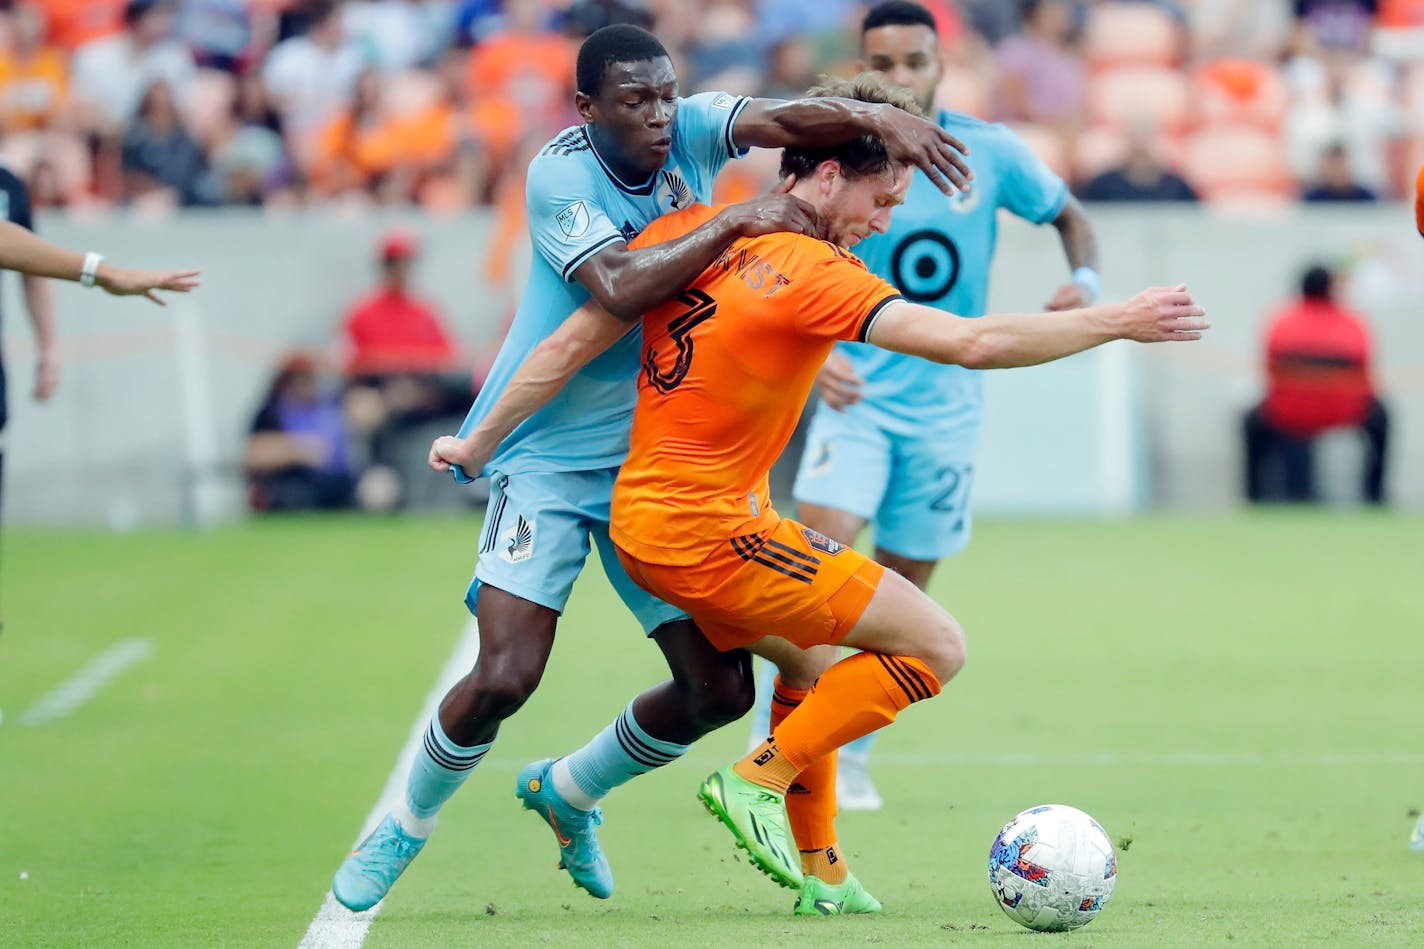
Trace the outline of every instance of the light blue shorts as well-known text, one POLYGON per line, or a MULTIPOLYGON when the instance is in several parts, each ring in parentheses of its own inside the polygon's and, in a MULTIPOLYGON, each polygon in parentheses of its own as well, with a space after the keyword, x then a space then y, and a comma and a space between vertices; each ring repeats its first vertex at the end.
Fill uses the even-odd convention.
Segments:
POLYGON ((621 599, 649 634, 665 623, 687 618, 686 613, 652 596, 633 582, 623 569, 608 534, 612 489, 618 468, 587 472, 526 473, 509 476, 496 473, 491 479, 491 490, 474 576, 464 600, 471 613, 475 613, 479 587, 485 584, 562 613, 590 550, 590 537, 597 547, 607 577, 621 599))
POLYGON ((972 523, 969 506, 978 429, 977 418, 956 429, 928 431, 911 436, 892 433, 860 413, 840 413, 821 404, 813 417, 793 492, 797 501, 854 513, 872 523, 877 547, 911 560, 934 561, 961 552, 970 540, 972 523))

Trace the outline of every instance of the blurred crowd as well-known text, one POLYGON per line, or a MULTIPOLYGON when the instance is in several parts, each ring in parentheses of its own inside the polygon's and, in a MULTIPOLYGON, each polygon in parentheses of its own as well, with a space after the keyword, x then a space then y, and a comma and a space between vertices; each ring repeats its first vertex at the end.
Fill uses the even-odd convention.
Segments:
MULTIPOLYGON (((0 160, 30 183, 36 207, 274 205, 339 202, 419 205, 449 212, 517 194, 527 156, 552 133, 573 122, 572 65, 581 37, 610 22, 633 22, 652 28, 672 51, 686 93, 709 89, 774 96, 796 96, 820 72, 852 68, 860 6, 850 0, 26 0, 0 3, 0 160)), ((948 65, 939 98, 948 107, 1012 124, 1084 197, 1097 199, 1368 200, 1401 196, 1411 167, 1424 157, 1424 0, 932 0, 948 65)), ((730 176, 728 198, 761 183, 730 176)))

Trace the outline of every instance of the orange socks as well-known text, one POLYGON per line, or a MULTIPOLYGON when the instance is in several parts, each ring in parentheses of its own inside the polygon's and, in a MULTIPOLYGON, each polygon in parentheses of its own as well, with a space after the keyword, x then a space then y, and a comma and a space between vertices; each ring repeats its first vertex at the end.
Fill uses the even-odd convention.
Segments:
MULTIPOLYGON (((817 867, 840 877, 834 880, 818 872, 816 876, 826 882, 842 882, 846 871, 844 860, 833 853, 828 861, 826 851, 837 843, 835 827, 836 807, 835 783, 837 751, 833 750, 799 773, 787 794, 786 805, 791 830, 803 857, 803 871, 808 872, 807 862, 817 862, 817 867), (807 854, 818 854, 820 858, 810 858, 807 854)), ((789 689, 778 677, 775 681, 771 713, 771 724, 774 732, 811 692, 789 689)))
MULTIPOLYGON (((909 657, 862 652, 836 662, 818 681, 815 688, 773 733, 773 750, 798 773, 843 745, 891 723, 901 710, 914 702, 932 697, 941 691, 941 682, 921 660, 909 657)), ((739 772, 752 780, 759 780, 744 772, 739 772)))

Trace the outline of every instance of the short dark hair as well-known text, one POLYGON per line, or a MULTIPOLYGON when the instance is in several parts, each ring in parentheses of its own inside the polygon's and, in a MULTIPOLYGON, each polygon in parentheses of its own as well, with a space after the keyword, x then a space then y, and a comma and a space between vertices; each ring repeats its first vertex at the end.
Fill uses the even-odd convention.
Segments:
POLYGON ((1331 296, 1331 285, 1333 281, 1333 276, 1329 269, 1324 266, 1318 264, 1309 267, 1301 277, 1301 295, 1305 298, 1311 300, 1329 300, 1331 296))
POLYGON ((911 0, 884 0, 867 11, 861 25, 861 33, 887 26, 910 25, 924 25, 937 35, 937 27, 932 13, 924 6, 911 0))
POLYGON ((580 45, 576 66, 577 91, 596 98, 611 65, 618 63, 643 62, 669 56, 666 49, 654 35, 639 27, 628 24, 616 24, 596 30, 580 45))
MULTIPOLYGON (((881 174, 892 166, 892 162, 882 140, 874 136, 861 136, 846 140, 838 145, 814 148, 790 147, 783 149, 780 171, 782 178, 794 173, 799 180, 808 177, 824 162, 836 160, 847 177, 862 177, 881 174)), ((912 94, 906 89, 889 84, 878 72, 864 72, 851 79, 822 76, 817 86, 807 91, 805 98, 840 97, 870 103, 889 104, 923 118, 924 113, 912 94)))

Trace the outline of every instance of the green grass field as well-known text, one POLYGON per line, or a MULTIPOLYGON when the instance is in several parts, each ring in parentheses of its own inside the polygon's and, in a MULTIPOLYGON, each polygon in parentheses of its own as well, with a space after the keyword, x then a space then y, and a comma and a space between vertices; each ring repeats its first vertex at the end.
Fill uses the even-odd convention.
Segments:
MULTIPOLYGON (((699 778, 744 748, 742 724, 707 739, 683 762, 635 782, 608 799, 602 838, 618 877, 615 898, 599 903, 569 886, 543 823, 517 809, 512 777, 526 760, 573 749, 660 674, 658 651, 643 642, 595 569, 576 592, 543 686, 446 811, 430 846, 396 887, 370 931, 365 946, 997 945, 1166 946, 1424 946, 1424 855, 1406 852, 1412 809, 1424 804, 1424 521, 1405 517, 1284 512, 1214 520, 1153 518, 1114 523, 983 522, 970 552, 943 572, 933 592, 965 622, 970 665, 937 701, 907 711, 879 742, 875 774, 887 808, 841 819, 842 841, 859 875, 887 906, 881 919, 795 920, 789 897, 734 857, 730 840, 693 799, 699 778), (986 853, 999 826, 1021 808, 1051 800, 1093 813, 1120 844, 1118 890, 1097 922, 1068 936, 1031 935, 999 912, 985 882, 986 853)), ((444 521, 294 520, 196 534, 9 531, 4 538, 4 627, 0 650, 0 946, 297 946, 466 621, 460 600, 478 538, 475 519, 444 521), (22 713, 114 642, 145 637, 153 652, 67 716, 27 727, 22 713)))

